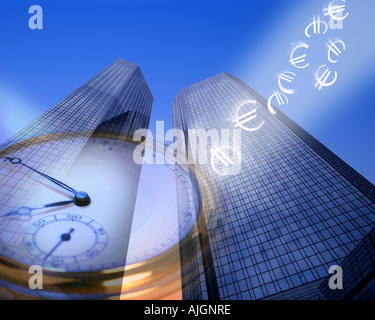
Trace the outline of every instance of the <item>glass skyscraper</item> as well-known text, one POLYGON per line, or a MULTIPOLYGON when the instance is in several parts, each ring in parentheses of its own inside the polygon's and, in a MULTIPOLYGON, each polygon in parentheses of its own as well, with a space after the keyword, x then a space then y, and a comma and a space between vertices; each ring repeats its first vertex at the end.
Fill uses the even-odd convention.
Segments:
MULTIPOLYGON (((373 229, 375 225, 375 189, 373 185, 274 106, 275 115, 269 111, 266 100, 240 80, 226 73, 221 73, 212 77, 182 89, 176 97, 173 107, 174 127, 183 130, 187 137, 189 129, 235 129, 238 108, 247 104, 256 110, 256 117, 252 117, 245 125, 253 124, 258 130, 241 130, 241 168, 238 174, 222 176, 215 172, 210 163, 190 165, 204 185, 205 193, 202 197, 200 214, 186 237, 182 234, 180 248, 183 298, 188 299, 327 299, 340 297, 328 287, 329 267, 337 264, 343 268, 345 297, 354 297, 353 290, 362 294, 355 297, 371 298, 373 264, 367 263, 369 270, 365 274, 359 264, 365 264, 364 252, 369 252, 373 261, 374 257, 373 229), (357 264, 349 257, 356 257, 357 264)), ((246 116, 255 115, 255 111, 242 111, 246 116)), ((186 154, 190 152, 190 142, 186 139, 186 154)), ((178 219, 185 219, 182 212, 178 219)))
MULTIPOLYGON (((62 139, 80 139, 81 143, 66 150, 55 151, 53 147, 43 149, 45 155, 54 154, 54 161, 52 165, 45 168, 51 175, 62 177, 75 159, 88 139, 96 132, 102 132, 108 135, 126 136, 131 137, 136 130, 142 128, 148 128, 153 100, 153 96, 141 71, 139 66, 120 57, 114 62, 76 90, 32 122, 12 137, 0 145, 0 150, 4 150, 10 146, 14 149, 17 142, 30 140, 30 145, 34 143, 33 138, 45 135, 59 133, 62 139), (60 158, 61 164, 55 161, 60 158)), ((2 184, 6 183, 10 177, 1 177, 2 184)), ((1 196, 0 189, 0 201, 6 202, 1 196)))
POLYGON ((91 133, 96 130, 107 130, 129 136, 133 134, 135 130, 142 128, 148 128, 153 100, 152 94, 138 65, 120 58, 114 62, 35 120, 7 141, 0 145, 1 150, 17 142, 45 134, 60 132, 76 132, 82 138, 88 138, 91 133))
POLYGON ((20 297, 65 298, 87 298, 87 292, 97 297, 119 296, 128 247, 141 167, 133 162, 131 137, 137 129, 148 128, 153 100, 152 94, 138 65, 120 58, 99 73, 0 146, 1 155, 0 178, 0 288, 12 290, 5 293, 0 290, 0 297, 20 297), (84 283, 91 289, 97 282, 99 271, 118 267, 120 271, 111 275, 115 279, 112 291, 108 291, 109 284, 87 291, 87 286, 81 290, 80 276, 74 276, 75 286, 70 284, 69 296, 64 296, 66 287, 57 286, 71 271, 72 266, 86 277, 92 270, 96 271, 94 281, 84 283), (44 290, 30 290, 28 283, 30 276, 26 267, 33 264, 39 265, 61 273, 43 273, 51 279, 44 290), (84 184, 85 192, 80 192, 59 181, 70 180, 80 188, 84 184), (89 262, 104 256, 102 263, 81 266, 82 256, 89 262), (65 252, 59 251, 61 242, 72 244, 75 238, 76 243, 65 252), (87 233, 81 232, 84 219, 90 219, 86 229, 87 233), (55 247, 48 244, 50 238, 60 241, 55 247), (27 231, 31 227, 40 225, 42 229, 27 231), (67 222, 70 228, 60 227, 67 222), (71 254, 76 250, 80 255, 71 254), (95 224, 102 227, 91 228, 95 224))

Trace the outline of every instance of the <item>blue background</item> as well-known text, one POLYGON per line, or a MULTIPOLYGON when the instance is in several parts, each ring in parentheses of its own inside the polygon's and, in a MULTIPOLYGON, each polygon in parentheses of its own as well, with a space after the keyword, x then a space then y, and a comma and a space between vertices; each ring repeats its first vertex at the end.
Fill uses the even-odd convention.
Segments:
POLYGON ((180 89, 211 76, 224 71, 240 78, 262 95, 268 98, 277 87, 277 73, 288 70, 296 72, 297 76, 293 85, 297 93, 288 97, 290 103, 279 108, 370 181, 375 183, 374 119, 375 81, 375 43, 372 36, 375 30, 374 24, 375 0, 346 0, 348 15, 342 30, 329 30, 326 35, 316 35, 309 39, 305 37, 304 30, 315 14, 321 13, 329 1, 315 0, 304 1, 288 0, 226 0, 153 0, 128 1, 102 0, 78 1, 63 0, 45 1, 24 1, 2 0, 0 10, 0 142, 6 140, 119 57, 139 64, 155 98, 150 127, 154 131, 156 120, 165 120, 165 130, 172 128, 171 110, 174 99, 180 89), (320 90, 315 89, 313 71, 322 64, 328 64, 326 39, 337 36, 346 43, 346 51, 338 57, 338 63, 329 67, 338 72, 338 79, 334 86, 320 90), (310 46, 308 53, 309 68, 297 71, 288 64, 290 52, 297 41, 308 41, 310 46), (29 14, 28 9, 33 3, 43 7, 44 30, 30 30, 28 26, 29 14))

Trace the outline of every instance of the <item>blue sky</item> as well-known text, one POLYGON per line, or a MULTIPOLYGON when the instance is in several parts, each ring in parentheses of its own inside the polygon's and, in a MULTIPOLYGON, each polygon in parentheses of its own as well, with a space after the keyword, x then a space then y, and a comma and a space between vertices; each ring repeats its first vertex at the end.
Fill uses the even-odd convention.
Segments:
MULTIPOLYGON (((277 86, 276 74, 283 71, 292 70, 288 62, 293 43, 305 40, 304 29, 315 14, 319 13, 329 2, 322 0, 278 0, 153 0, 86 0, 23 1, 2 0, 0 14, 0 141, 5 140, 36 118, 119 57, 139 64, 155 97, 150 128, 154 129, 156 120, 164 120, 166 129, 172 128, 171 109, 175 97, 180 89, 201 80, 224 71, 240 78, 267 98, 277 86), (44 14, 44 30, 30 30, 28 26, 28 8, 35 3, 43 7, 44 14)), ((308 54, 310 68, 298 72, 295 82, 296 94, 289 97, 289 104, 279 108, 370 181, 375 183, 374 119, 375 81, 375 44, 371 36, 375 29, 372 16, 375 11, 375 0, 346 0, 348 15, 342 30, 331 30, 323 37, 312 37, 308 54), (338 74, 338 81, 331 87, 318 90, 313 86, 313 71, 326 61, 325 38, 336 36, 344 41, 347 47, 334 67, 338 74)))

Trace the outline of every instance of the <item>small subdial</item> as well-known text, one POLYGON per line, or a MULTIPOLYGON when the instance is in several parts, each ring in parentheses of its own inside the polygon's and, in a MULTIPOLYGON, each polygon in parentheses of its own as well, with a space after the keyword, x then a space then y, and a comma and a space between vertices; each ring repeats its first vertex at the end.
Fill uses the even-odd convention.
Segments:
POLYGON ((55 268, 70 269, 70 266, 78 265, 83 262, 94 258, 101 254, 108 242, 108 236, 104 227, 96 220, 86 216, 76 214, 64 213, 47 216, 38 220, 29 226, 24 236, 24 245, 33 258, 33 262, 42 266, 55 268))

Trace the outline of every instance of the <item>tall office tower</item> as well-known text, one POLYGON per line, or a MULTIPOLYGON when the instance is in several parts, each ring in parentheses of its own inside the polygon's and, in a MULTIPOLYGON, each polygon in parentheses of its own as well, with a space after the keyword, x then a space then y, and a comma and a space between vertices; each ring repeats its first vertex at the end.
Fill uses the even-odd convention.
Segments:
POLYGON ((138 65, 120 58, 113 63, 38 118, 7 141, 0 145, 0 150, 16 142, 45 134, 60 132, 75 132, 82 137, 87 137, 95 130, 104 130, 111 131, 125 135, 132 135, 138 128, 148 128, 153 100, 151 92, 138 65))
POLYGON ((151 92, 138 65, 118 59, 10 139, 0 146, 0 287, 8 289, 4 297, 35 296, 45 298, 79 298, 116 296, 120 293, 137 193, 141 167, 134 163, 132 150, 136 147, 130 140, 135 130, 148 127, 153 99, 151 92), (26 266, 37 265, 45 270, 44 279, 49 279, 43 290, 30 290, 28 282, 30 275, 26 266), (105 274, 103 282, 114 279, 116 284, 108 291, 108 285, 99 285, 98 279, 105 274), (66 287, 64 279, 71 279, 70 285, 66 287))
MULTIPOLYGON (((182 89, 176 97, 173 107, 174 127, 183 130, 186 138, 189 129, 241 129, 241 167, 238 174, 222 174, 212 163, 190 165, 201 183, 202 195, 201 210, 187 237, 182 234, 180 247, 183 299, 327 299, 329 267, 343 263, 344 281, 347 263, 345 259, 351 254, 360 261, 359 253, 364 252, 361 242, 375 225, 375 189, 373 185, 276 108, 269 111, 266 100, 240 80, 226 73, 222 73, 182 89)), ((358 277, 357 281, 352 281, 352 288, 364 285, 357 266, 352 266, 351 275, 358 277)), ((221 157, 221 162, 228 166, 234 163, 234 156, 227 153, 221 157)), ((191 153, 193 140, 186 139, 186 154, 191 153)), ((185 218, 182 213, 179 217, 181 221, 185 218)))

